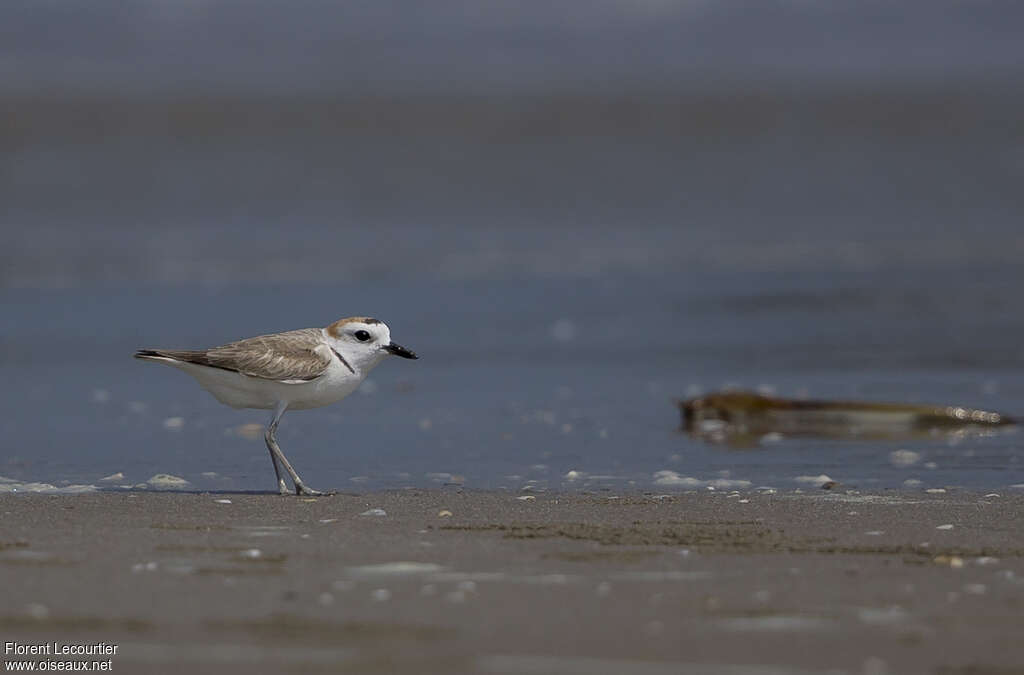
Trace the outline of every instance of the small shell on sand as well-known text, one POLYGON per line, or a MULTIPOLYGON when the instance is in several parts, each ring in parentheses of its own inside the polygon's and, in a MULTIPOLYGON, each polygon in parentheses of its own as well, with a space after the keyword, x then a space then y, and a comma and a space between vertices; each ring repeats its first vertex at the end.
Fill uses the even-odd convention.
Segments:
POLYGON ((437 563, 427 563, 411 561, 397 561, 385 563, 347 567, 346 572, 351 576, 360 578, 386 576, 415 576, 440 573, 446 569, 437 563))
POLYGON ((953 556, 942 554, 933 558, 933 562, 939 565, 947 565, 952 568, 957 569, 963 568, 965 564, 963 558, 953 555, 953 556))
POLYGON ((15 493, 19 492, 26 493, 67 494, 76 494, 96 491, 98 487, 91 485, 86 485, 70 484, 59 487, 48 483, 30 482, 19 482, 0 476, 0 493, 15 493))
POLYGON ((794 482, 806 484, 817 487, 820 487, 829 482, 834 482, 834 480, 825 474, 822 474, 817 476, 801 475, 793 478, 794 482))
POLYGON ((145 483, 150 487, 157 489, 171 489, 182 488, 189 485, 189 481, 183 478, 168 474, 156 474, 145 483))

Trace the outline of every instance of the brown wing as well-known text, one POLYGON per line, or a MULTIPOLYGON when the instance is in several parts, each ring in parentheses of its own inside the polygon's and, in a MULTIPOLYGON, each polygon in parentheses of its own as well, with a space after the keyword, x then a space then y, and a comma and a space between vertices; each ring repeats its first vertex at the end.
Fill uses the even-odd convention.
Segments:
POLYGON ((139 354, 144 357, 148 355, 161 356, 187 362, 234 371, 253 377, 278 381, 307 381, 317 378, 325 372, 332 360, 331 352, 323 339, 321 329, 312 328, 249 338, 206 350, 194 351, 162 350, 148 350, 151 354, 139 354))

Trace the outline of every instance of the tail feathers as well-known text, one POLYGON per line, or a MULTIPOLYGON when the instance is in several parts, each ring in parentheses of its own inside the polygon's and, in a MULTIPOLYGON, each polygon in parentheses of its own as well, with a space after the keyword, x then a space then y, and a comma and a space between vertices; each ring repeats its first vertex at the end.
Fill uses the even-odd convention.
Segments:
POLYGON ((180 351, 168 350, 140 349, 135 352, 134 358, 142 359, 146 360, 161 359, 179 361, 191 361, 192 353, 180 351))
POLYGON ((182 350, 140 349, 134 354, 135 358, 174 364, 191 364, 229 370, 236 370, 222 364, 211 361, 206 351, 182 350))

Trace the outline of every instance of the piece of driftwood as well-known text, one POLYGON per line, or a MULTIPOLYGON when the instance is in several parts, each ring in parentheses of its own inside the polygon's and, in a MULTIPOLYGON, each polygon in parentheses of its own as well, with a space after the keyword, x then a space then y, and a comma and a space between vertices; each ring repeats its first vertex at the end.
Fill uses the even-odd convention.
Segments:
POLYGON ((944 406, 856 401, 830 401, 790 399, 764 395, 747 391, 725 391, 678 402, 685 431, 706 440, 741 445, 755 444, 768 434, 833 438, 888 439, 911 438, 946 433, 960 434, 979 433, 1016 424, 1015 420, 1003 414, 959 406, 944 406))

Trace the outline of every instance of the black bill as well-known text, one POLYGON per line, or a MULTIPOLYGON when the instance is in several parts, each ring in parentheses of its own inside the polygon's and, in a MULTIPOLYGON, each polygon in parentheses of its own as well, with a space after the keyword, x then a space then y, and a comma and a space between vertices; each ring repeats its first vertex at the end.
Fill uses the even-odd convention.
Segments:
POLYGON ((404 347, 393 342, 392 342, 384 347, 385 350, 394 355, 409 359, 418 359, 418 356, 412 351, 404 347))

